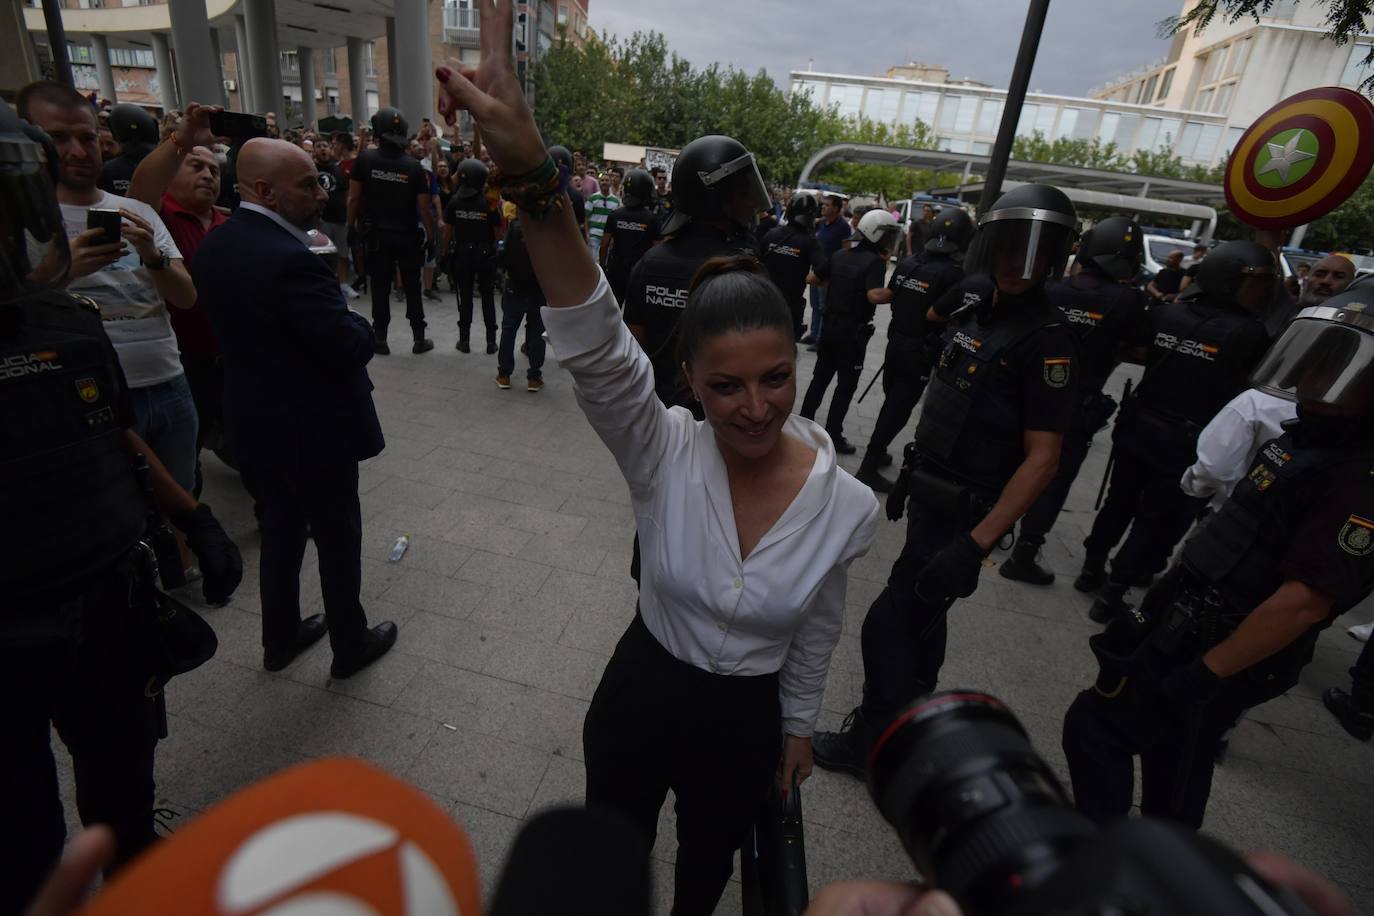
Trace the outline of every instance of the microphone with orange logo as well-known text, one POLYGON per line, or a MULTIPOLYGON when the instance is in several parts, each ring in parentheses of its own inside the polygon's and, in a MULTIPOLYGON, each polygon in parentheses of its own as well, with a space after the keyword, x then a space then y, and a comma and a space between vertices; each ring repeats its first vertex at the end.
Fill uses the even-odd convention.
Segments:
MULTIPOLYGON (((335 758, 303 764, 273 776, 221 802, 131 863, 80 911, 81 916, 335 916, 482 916, 476 859, 465 832, 429 798, 406 783, 358 760, 335 758)), ((638 830, 616 813, 567 808, 536 815, 518 835, 494 894, 492 916, 620 914, 646 916, 650 910, 648 846, 638 830)))

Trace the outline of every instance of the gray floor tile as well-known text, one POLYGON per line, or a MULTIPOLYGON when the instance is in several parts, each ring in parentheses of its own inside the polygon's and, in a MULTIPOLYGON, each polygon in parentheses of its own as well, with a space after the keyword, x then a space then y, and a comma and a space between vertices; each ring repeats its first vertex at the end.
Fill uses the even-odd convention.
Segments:
POLYGON ((437 725, 432 739, 410 767, 402 771, 404 777, 422 789, 439 796, 513 817, 524 818, 548 765, 549 753, 490 736, 449 730, 437 725))

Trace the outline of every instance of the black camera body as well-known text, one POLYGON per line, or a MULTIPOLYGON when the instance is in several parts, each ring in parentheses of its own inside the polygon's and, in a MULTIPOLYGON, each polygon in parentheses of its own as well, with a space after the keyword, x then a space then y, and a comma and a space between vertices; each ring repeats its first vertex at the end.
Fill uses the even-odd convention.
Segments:
POLYGON ((1004 703, 974 690, 936 693, 915 701, 884 730, 871 751, 868 769, 869 790, 884 817, 893 825, 919 873, 955 897, 968 916, 1043 916, 1047 914, 1121 916, 1198 913, 1213 916, 1311 916, 1310 910, 1288 893, 1276 891, 1227 848, 1177 825, 1150 819, 1122 819, 1102 829, 1073 808, 1054 773, 1033 750, 1024 729, 1004 703))

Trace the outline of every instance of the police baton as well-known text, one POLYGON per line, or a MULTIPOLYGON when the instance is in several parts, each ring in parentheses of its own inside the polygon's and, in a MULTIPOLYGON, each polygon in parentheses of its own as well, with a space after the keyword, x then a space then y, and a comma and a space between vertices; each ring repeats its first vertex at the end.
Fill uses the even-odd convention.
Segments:
POLYGON ((885 368, 885 361, 880 367, 872 380, 868 384, 858 398, 856 402, 861 403, 867 394, 882 376, 885 368))
MULTIPOLYGON (((1094 511, 1100 510, 1102 505, 1110 477, 1115 463, 1117 448, 1116 442, 1113 441, 1102 480, 1095 500, 1094 511)), ((1124 414, 1133 390, 1133 379, 1128 378, 1124 384, 1120 411, 1118 418, 1124 414)))

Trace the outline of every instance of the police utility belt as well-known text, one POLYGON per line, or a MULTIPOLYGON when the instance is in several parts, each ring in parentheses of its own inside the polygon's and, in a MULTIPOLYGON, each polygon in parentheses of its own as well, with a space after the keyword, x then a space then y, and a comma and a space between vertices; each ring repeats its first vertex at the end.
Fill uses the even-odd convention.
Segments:
POLYGON ((946 474, 923 458, 914 441, 905 445, 903 467, 893 488, 901 500, 903 491, 914 509, 934 513, 949 519, 962 527, 973 528, 991 511, 997 495, 985 489, 964 484, 950 479, 946 474))
POLYGON ((1246 615, 1231 608, 1217 589, 1188 568, 1186 564, 1179 564, 1179 585, 1171 601, 1161 610, 1159 623, 1152 637, 1154 648, 1163 656, 1189 659, 1199 656, 1218 644, 1236 630, 1246 615))

